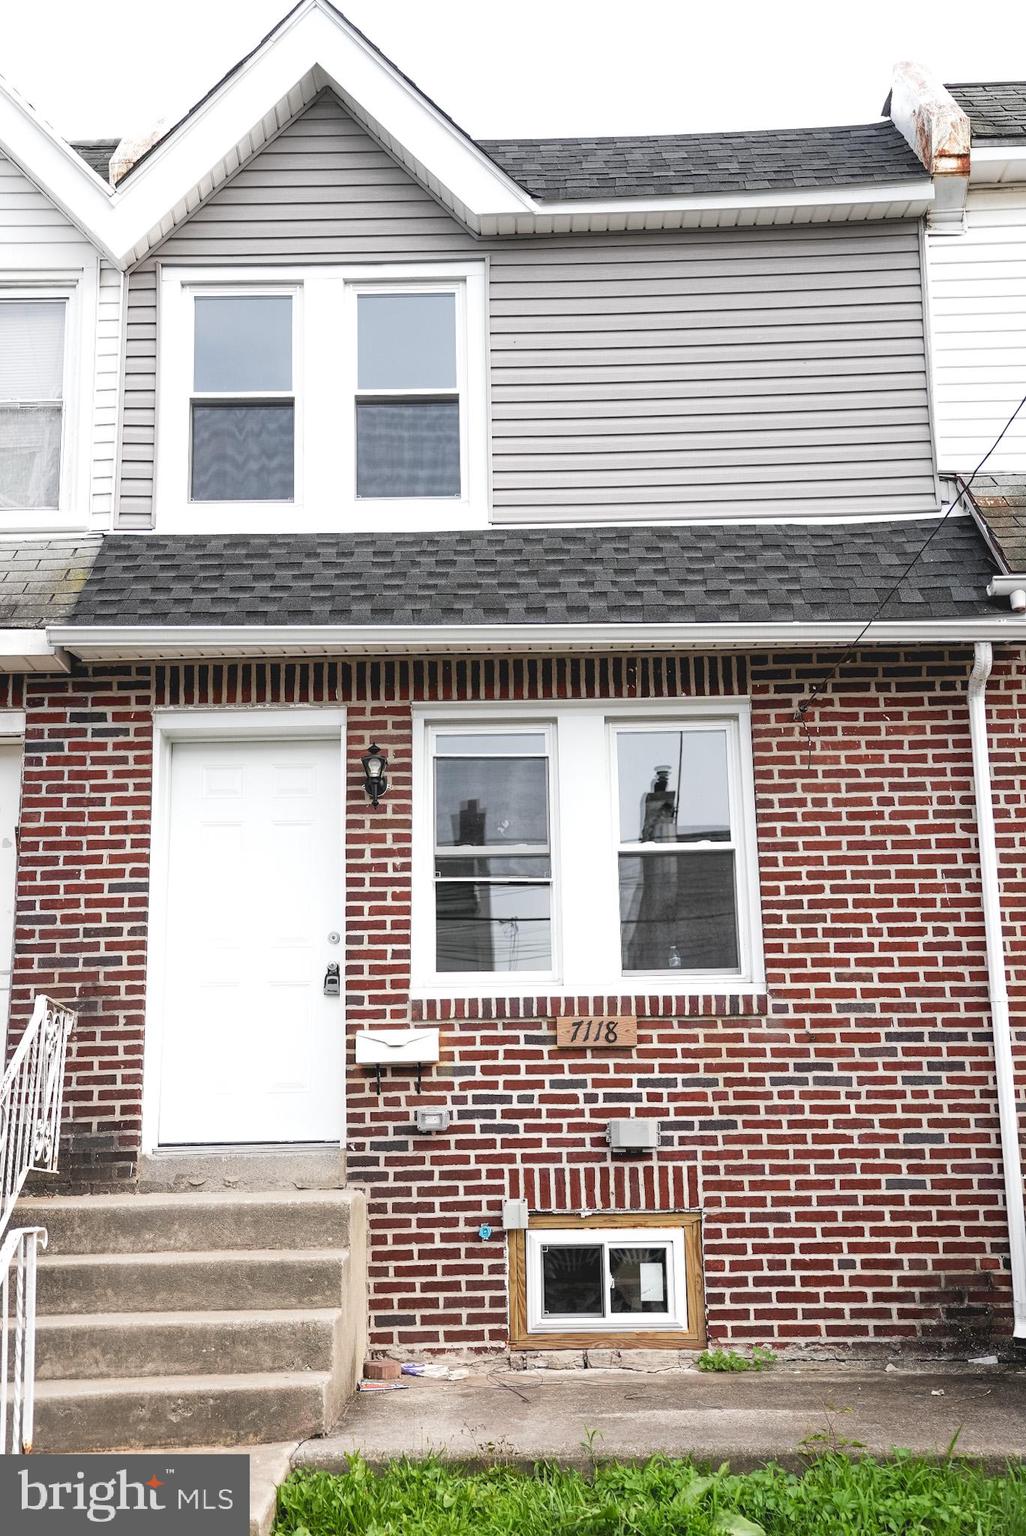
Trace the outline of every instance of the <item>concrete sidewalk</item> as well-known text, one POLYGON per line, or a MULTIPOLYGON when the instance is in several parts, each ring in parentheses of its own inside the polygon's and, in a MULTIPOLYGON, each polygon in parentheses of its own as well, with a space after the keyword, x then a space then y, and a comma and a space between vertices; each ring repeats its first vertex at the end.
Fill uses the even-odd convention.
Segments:
POLYGON ((500 1367, 453 1383, 410 1377, 408 1390, 357 1395, 330 1437, 304 1442, 293 1456, 293 1464, 342 1470, 346 1455, 358 1451, 373 1463, 401 1456, 422 1457, 430 1453, 466 1461, 557 1459, 565 1463, 587 1463, 586 1438, 594 1431, 595 1455, 642 1459, 656 1452, 729 1462, 740 1471, 772 1458, 798 1467, 807 1437, 825 1435, 836 1444, 857 1441, 878 1455, 899 1447, 935 1456, 943 1454, 958 1431, 957 1451, 994 1465, 1026 1457, 1026 1370, 984 1367, 922 1371, 907 1369, 897 1371, 780 1364, 765 1374, 726 1375, 679 1371, 651 1375, 621 1371, 510 1371, 500 1367))

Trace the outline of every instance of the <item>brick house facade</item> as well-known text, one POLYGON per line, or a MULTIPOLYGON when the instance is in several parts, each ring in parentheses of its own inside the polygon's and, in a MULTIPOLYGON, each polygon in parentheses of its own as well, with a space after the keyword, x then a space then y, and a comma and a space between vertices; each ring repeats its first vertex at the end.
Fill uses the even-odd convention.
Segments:
MULTIPOLYGON (((503 1346, 508 1335, 507 1265, 500 1225, 503 1196, 525 1194, 536 1211, 700 1209, 709 1336, 717 1341, 876 1345, 919 1339, 933 1346, 1000 1336, 1007 1329, 1008 1279, 965 690, 971 652, 955 648, 865 651, 851 660, 801 730, 794 707, 836 658, 815 653, 265 662, 77 667, 71 677, 28 679, 14 1009, 22 1017, 39 988, 76 1002, 82 1014, 69 1068, 66 1179, 76 1188, 109 1189, 134 1179, 140 1139, 153 708, 345 703, 348 713, 346 993, 350 1032, 366 1021, 438 1020, 444 1047, 417 1096, 412 1075, 389 1074, 379 1098, 372 1073, 348 1061, 346 1142, 350 1178, 371 1194, 371 1336, 380 1347, 503 1346), (754 998, 653 996, 578 1000, 577 1007, 638 1012, 639 1046, 631 1055, 552 1051, 552 1016, 566 1000, 486 998, 410 1005, 410 702, 424 700, 709 697, 751 693, 767 993, 754 998), (653 1158, 615 1161, 602 1140, 606 1120, 624 1111, 658 1119, 663 1143, 653 1158), (372 738, 388 744, 392 786, 376 812, 363 795, 358 756, 372 738), (447 1104, 454 1118, 445 1135, 416 1135, 413 1108, 447 1104)), ((995 802, 1006 872, 1022 846, 1026 779, 1015 737, 1025 692, 1021 654, 1001 656, 993 680, 995 802)), ((1016 1010, 1021 1010, 1026 888, 1007 877, 1004 890, 1016 1010)))
MULTIPOLYGON (((66 413, 89 508, 77 506, 60 452, 35 466, 45 505, 0 524, 0 741, 24 751, 20 807, 0 805, 18 847, 10 1044, 45 993, 79 1012, 70 1054, 61 1189, 142 1198, 156 1189, 232 1188, 224 1158, 324 1154, 333 1195, 344 1180, 368 1193, 371 1343, 386 1350, 735 1345, 947 1350, 1026 1336, 1026 1248, 1007 1040, 1026 1088, 1024 605, 1014 506, 1002 537, 937 457, 926 243, 958 233, 951 166, 896 118, 846 128, 601 140, 471 140, 324 0, 306 0, 135 165, 113 145, 80 147, 120 177, 116 199, 39 123, 40 223, 89 238, 96 289, 56 284, 44 315, 3 287, 0 316, 60 367, 95 358, 95 402, 80 382, 46 409, 66 413), (557 1019, 626 1019, 626 1041, 566 1047, 557 1019), (401 1044, 425 1057, 377 1072, 355 1053, 401 1044), (385 795, 371 798, 363 759, 378 747, 388 758, 385 795)), ((30 197, 0 139, 0 223, 30 197)))

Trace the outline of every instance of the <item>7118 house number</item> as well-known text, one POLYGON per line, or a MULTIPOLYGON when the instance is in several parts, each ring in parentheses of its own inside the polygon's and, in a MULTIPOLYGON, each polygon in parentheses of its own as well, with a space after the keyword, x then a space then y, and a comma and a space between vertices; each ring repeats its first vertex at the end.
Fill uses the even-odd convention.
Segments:
POLYGON ((637 1042, 637 1017, 632 1015, 615 1016, 561 1016, 556 1018, 557 1048, 586 1048, 594 1050, 608 1048, 635 1047, 637 1042))

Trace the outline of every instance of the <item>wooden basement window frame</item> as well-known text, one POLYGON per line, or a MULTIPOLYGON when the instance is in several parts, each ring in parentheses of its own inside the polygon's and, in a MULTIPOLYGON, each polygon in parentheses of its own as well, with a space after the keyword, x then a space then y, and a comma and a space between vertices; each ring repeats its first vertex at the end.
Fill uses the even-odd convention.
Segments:
POLYGON ((510 1348, 516 1350, 540 1350, 589 1348, 702 1349, 706 1343, 704 1285, 702 1266, 701 1215, 696 1212, 619 1212, 577 1216, 560 1213, 531 1214, 528 1228, 508 1232, 508 1279, 510 1303, 510 1348), (648 1330, 636 1328, 615 1331, 609 1328, 562 1332, 530 1330, 528 1323, 527 1282, 527 1233, 543 1230, 576 1231, 616 1229, 620 1228, 683 1232, 688 1327, 686 1331, 671 1329, 648 1330))

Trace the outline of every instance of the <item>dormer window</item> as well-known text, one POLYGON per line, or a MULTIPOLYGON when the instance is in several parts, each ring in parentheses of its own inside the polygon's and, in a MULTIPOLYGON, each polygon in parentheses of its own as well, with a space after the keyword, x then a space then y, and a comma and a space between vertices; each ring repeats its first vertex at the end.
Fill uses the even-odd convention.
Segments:
POLYGON ((484 266, 480 261, 407 267, 167 268, 162 271, 158 403, 157 526, 173 531, 238 532, 461 529, 488 525, 487 383, 484 266))
POLYGON ((64 377, 66 298, 0 298, 0 511, 58 510, 61 498, 62 445, 64 421, 64 377))

